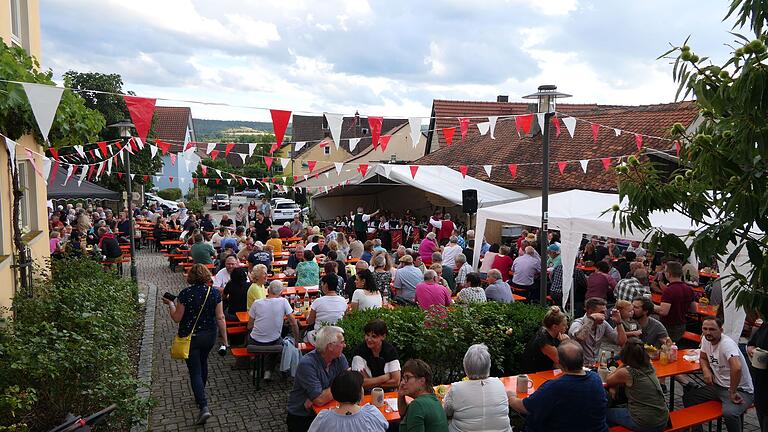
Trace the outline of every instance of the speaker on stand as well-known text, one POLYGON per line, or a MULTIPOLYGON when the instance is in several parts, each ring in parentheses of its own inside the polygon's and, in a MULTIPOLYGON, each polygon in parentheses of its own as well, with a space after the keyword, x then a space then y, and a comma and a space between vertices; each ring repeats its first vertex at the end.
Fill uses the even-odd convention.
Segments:
POLYGON ((476 214, 478 207, 478 203, 477 190, 473 189, 462 190, 462 211, 468 215, 467 230, 471 229, 471 220, 472 214, 476 214))

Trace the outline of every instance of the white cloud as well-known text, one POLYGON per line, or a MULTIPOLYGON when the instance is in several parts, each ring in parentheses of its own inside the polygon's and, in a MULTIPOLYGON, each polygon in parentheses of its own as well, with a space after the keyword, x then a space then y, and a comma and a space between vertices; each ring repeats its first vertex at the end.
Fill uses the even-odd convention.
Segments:
POLYGON ((424 64, 430 65, 430 73, 433 75, 439 76, 444 74, 446 70, 446 67, 441 60, 442 55, 441 50, 436 42, 432 41, 429 45, 429 56, 424 59, 424 64))

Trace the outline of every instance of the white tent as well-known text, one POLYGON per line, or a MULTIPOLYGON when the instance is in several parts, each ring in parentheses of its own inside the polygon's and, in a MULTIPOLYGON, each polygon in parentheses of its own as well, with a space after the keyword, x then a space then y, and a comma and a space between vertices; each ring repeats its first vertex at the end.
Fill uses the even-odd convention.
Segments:
MULTIPOLYGON (((612 206, 617 204, 624 208, 626 203, 620 203, 618 194, 612 194, 579 190, 572 190, 549 195, 549 228, 559 230, 561 235, 561 251, 563 270, 563 307, 565 307, 571 290, 573 278, 564 276, 573 274, 575 261, 583 234, 588 234, 641 241, 645 239, 648 233, 644 231, 621 232, 618 222, 614 224, 612 206)), ((476 238, 481 239, 485 232, 486 226, 489 220, 532 226, 541 226, 541 197, 540 197, 479 209, 476 222, 476 238)), ((654 227, 660 228, 668 233, 683 236, 698 228, 688 217, 676 212, 656 212, 651 215, 650 219, 654 227)), ((726 332, 737 340, 745 316, 743 311, 731 303, 725 307, 726 332)), ((479 257, 477 253, 473 258, 473 267, 477 268, 479 257)), ((721 277, 730 274, 730 269, 726 268, 721 273, 721 277)), ((739 263, 743 265, 748 263, 742 259, 739 263)), ((728 296, 724 289, 723 298, 728 296)))
POLYGON ((312 202, 313 210, 319 219, 331 219, 335 216, 358 206, 368 209, 383 208, 396 212, 403 212, 409 208, 417 214, 419 209, 431 211, 423 206, 449 207, 462 206, 462 189, 477 189, 479 208, 491 206, 527 198, 527 195, 497 186, 470 176, 463 177, 460 172, 444 166, 419 166, 414 179, 411 173, 410 166, 378 164, 371 167, 364 177, 359 174, 351 180, 348 185, 315 195, 312 202))

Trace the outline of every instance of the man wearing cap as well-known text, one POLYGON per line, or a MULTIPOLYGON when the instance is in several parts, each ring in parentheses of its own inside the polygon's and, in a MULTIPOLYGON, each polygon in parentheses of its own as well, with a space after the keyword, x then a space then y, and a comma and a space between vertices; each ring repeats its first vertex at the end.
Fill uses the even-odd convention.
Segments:
POLYGON ((410 301, 414 301, 415 298, 416 286, 423 281, 423 274, 419 269, 413 266, 413 258, 409 255, 405 255, 398 260, 403 265, 396 273, 394 283, 394 287, 397 291, 397 296, 402 297, 410 301))
POLYGON ((264 248, 264 244, 260 241, 256 241, 254 244, 254 250, 250 253, 248 257, 249 271, 256 265, 260 264, 264 264, 267 268, 269 273, 271 272, 272 262, 272 256, 270 252, 264 248))
POLYGON ((556 244, 550 244, 547 249, 548 256, 547 263, 547 270, 550 274, 555 267, 562 264, 562 261, 560 253, 560 247, 556 244))

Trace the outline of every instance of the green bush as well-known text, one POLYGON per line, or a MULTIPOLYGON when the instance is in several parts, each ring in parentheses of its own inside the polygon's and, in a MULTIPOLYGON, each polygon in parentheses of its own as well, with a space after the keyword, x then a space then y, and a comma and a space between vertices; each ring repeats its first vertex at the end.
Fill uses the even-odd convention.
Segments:
POLYGON ((88 259, 66 259, 52 262, 52 280, 35 280, 34 295, 19 292, 13 303, 14 318, 8 320, 0 330, 0 397, 0 430, 27 430, 48 430, 62 421, 66 413, 90 414, 112 403, 118 404, 118 410, 112 417, 106 430, 124 430, 146 416, 149 403, 138 398, 136 393, 141 384, 134 377, 134 362, 130 355, 138 317, 137 286, 129 280, 121 278, 112 272, 104 272, 98 263, 88 259))
POLYGON ((186 206, 189 212, 189 213, 193 213, 202 212, 204 207, 204 202, 198 199, 191 199, 186 202, 186 206))
POLYGON ((389 334, 386 339, 397 348, 402 363, 411 358, 420 358, 432 366, 436 383, 450 383, 463 378, 463 358, 470 345, 483 342, 488 346, 492 359, 492 374, 500 376, 512 375, 520 371, 521 356, 527 343, 540 326, 545 312, 544 308, 520 303, 506 304, 495 302, 468 305, 455 305, 447 311, 436 309, 426 312, 416 307, 400 307, 393 309, 371 309, 348 314, 337 324, 345 329, 346 348, 345 353, 349 359, 355 347, 363 341, 363 326, 372 319, 379 318, 387 323, 389 334))
POLYGON ((163 189, 158 191, 157 195, 161 198, 173 201, 177 201, 181 198, 182 194, 181 190, 178 188, 169 188, 163 189))

